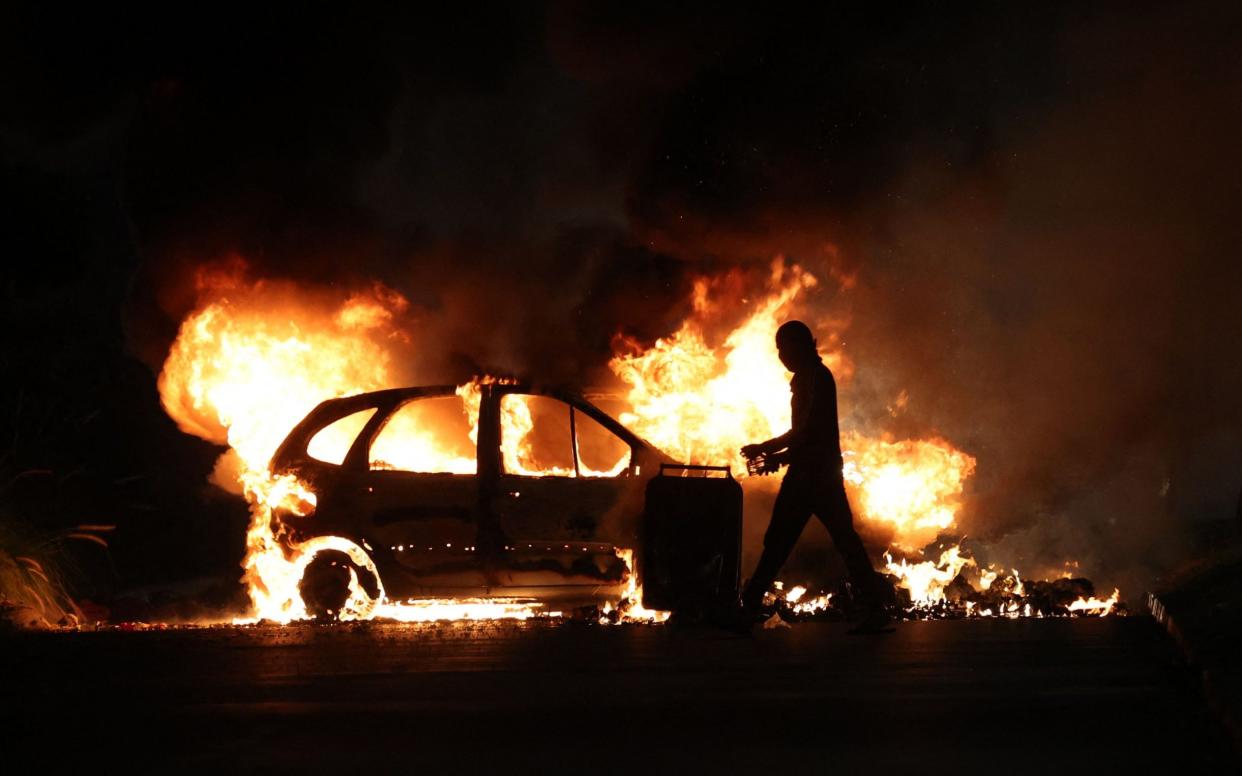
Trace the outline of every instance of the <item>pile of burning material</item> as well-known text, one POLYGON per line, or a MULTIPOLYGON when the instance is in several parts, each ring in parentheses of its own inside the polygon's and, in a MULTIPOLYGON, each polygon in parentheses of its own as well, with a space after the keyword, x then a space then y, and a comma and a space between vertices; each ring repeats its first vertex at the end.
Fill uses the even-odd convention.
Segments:
POLYGON ((785 620, 790 621, 798 619, 842 619, 846 617, 845 607, 841 603, 843 596, 848 597, 848 591, 822 592, 808 596, 808 588, 802 585, 795 585, 787 588, 783 581, 777 581, 769 592, 765 595, 763 603, 765 610, 769 609, 778 614, 785 620))
POLYGON ((896 562, 890 552, 886 553, 884 570, 895 582, 899 607, 911 618, 994 616, 1012 617, 1103 616, 1123 610, 1117 589, 1105 600, 1096 598, 1094 585, 1089 579, 1069 576, 1051 580, 1024 580, 1017 569, 1004 570, 993 565, 983 568, 958 544, 942 548, 937 560, 913 563, 905 557, 896 562))
MULTIPOLYGON (((1126 609, 1116 588, 1106 599, 1097 597, 1095 588, 1090 579, 1069 576, 1048 580, 1023 579, 1015 568, 1006 574, 994 568, 982 568, 956 544, 943 550, 936 561, 911 562, 907 557, 895 562, 891 553, 886 553, 883 573, 893 586, 895 607, 904 619, 958 619, 988 617, 1061 617, 1125 615, 1126 609)), ((765 608, 786 621, 849 619, 855 598, 848 583, 843 583, 835 590, 811 594, 806 586, 777 582, 765 598, 765 608)))
POLYGON ((987 590, 967 592, 955 601, 946 600, 946 606, 957 616, 964 610, 966 616, 1043 617, 1072 616, 1103 616, 1125 614, 1125 604, 1119 601, 1120 592, 1116 588, 1107 599, 1096 598, 1094 584, 1087 578, 1063 578, 1051 580, 1023 581, 1015 575, 1005 579, 1005 583, 1014 582, 1016 586, 995 585, 987 590))

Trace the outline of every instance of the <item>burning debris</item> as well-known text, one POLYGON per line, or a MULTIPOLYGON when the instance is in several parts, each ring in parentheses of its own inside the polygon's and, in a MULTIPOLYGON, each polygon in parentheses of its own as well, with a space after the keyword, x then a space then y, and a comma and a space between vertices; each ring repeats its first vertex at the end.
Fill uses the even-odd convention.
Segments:
POLYGON ((770 599, 769 604, 776 604, 778 609, 783 609, 795 615, 812 615, 828 611, 832 604, 833 593, 826 593, 806 598, 807 588, 800 585, 795 585, 787 591, 784 590, 784 583, 778 581, 774 586, 775 592, 769 594, 770 599))
MULTIPOLYGON (((538 601, 512 595, 391 596, 376 560, 402 541, 373 546, 364 535, 347 532, 307 535, 306 527, 322 519, 323 483, 295 466, 272 467, 290 430, 325 400, 392 389, 400 380, 394 365, 418 355, 404 297, 381 285, 343 298, 285 293, 275 305, 263 281, 248 284, 235 278, 200 283, 201 305, 183 323, 159 379, 163 405, 183 430, 227 447, 212 478, 220 486, 241 491, 252 506, 243 567, 253 610, 237 622, 302 620, 317 614, 307 606, 304 578, 327 558, 342 591, 333 605, 316 607, 341 620, 527 619, 561 614, 538 601)), ((647 475, 659 460, 728 465, 745 477, 739 447, 789 426, 789 404, 771 400, 787 391, 788 375, 774 351, 773 332, 818 280, 803 269, 777 258, 754 310, 713 346, 706 321, 717 313, 707 277, 695 284, 692 314, 674 334, 647 347, 620 337, 610 367, 627 389, 619 425, 577 398, 557 423, 568 422, 569 454, 559 456, 545 431, 550 416, 533 393, 516 382, 487 377, 444 389, 442 396, 457 403, 448 413, 401 415, 397 404, 364 406, 324 426, 302 447, 311 458, 334 466, 369 451, 370 471, 379 476, 421 473, 444 483, 498 482, 496 472, 536 489, 524 501, 517 486, 501 494, 515 502, 558 498, 546 483, 595 481, 602 487, 647 475), (600 422, 624 443, 610 448, 581 444, 582 425, 600 422)), ((860 520, 890 532, 893 548, 906 553, 952 528, 976 459, 941 438, 895 440, 851 430, 844 435, 845 477, 860 520)), ((888 560, 886 571, 895 580, 908 616, 1107 614, 1117 607, 1117 594, 1101 602, 1086 579, 1028 584, 995 568, 980 569, 954 545, 933 561, 888 560)), ((615 597, 599 606, 601 622, 662 622, 668 613, 643 609, 630 528, 614 526, 612 561, 622 569, 605 588, 615 597)), ((800 586, 777 591, 770 601, 789 617, 829 616, 847 606, 848 590, 811 596, 800 586)), ((490 542, 481 523, 480 532, 457 542, 496 591, 495 568, 483 556, 514 551, 497 525, 490 542)), ((851 372, 836 332, 827 332, 828 360, 842 376, 851 372)), ((575 517, 574 530, 590 536, 616 514, 575 517)), ((754 478, 747 487, 772 488, 772 483, 754 478)), ((470 502, 460 514, 480 514, 470 502)))
MULTIPOLYGON (((1093 583, 1085 578, 1068 576, 1051 580, 1024 580, 1015 568, 1006 573, 993 567, 980 568, 958 543, 943 549, 936 560, 914 562, 904 557, 896 561, 886 552, 883 572, 893 585, 895 607, 905 619, 956 619, 986 617, 1043 617, 1106 616, 1126 613, 1125 605, 1120 602, 1120 591, 1116 589, 1105 599, 1097 598, 1093 583)), ((787 590, 784 582, 777 582, 764 601, 766 609, 781 614, 785 620, 822 618, 843 619, 849 615, 852 602, 851 590, 844 584, 839 590, 808 598, 806 586, 796 585, 787 590)))
POLYGON ((1115 590, 1107 601, 1096 600, 1094 586, 1089 579, 1067 575, 1055 580, 1024 580, 1017 569, 1004 570, 991 565, 983 569, 959 543, 941 549, 937 560, 912 563, 906 557, 894 562, 891 552, 885 554, 885 572, 895 581, 900 606, 910 617, 941 616, 1029 616, 1045 617, 1084 614, 1105 616, 1118 607, 1119 591, 1115 590))

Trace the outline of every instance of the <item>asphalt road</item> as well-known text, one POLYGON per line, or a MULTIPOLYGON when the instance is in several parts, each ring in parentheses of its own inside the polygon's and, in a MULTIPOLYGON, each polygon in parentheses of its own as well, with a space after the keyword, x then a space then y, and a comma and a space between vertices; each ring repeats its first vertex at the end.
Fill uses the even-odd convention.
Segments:
POLYGON ((467 626, 346 626, 16 635, 4 639, 2 723, 8 753, 32 749, 58 765, 73 761, 127 771, 333 771, 607 773, 720 772, 861 773, 1149 773, 1172 767, 1181 773, 1219 773, 1237 770, 1233 754, 1164 633, 1148 618, 903 622, 892 635, 853 637, 839 623, 804 623, 743 638, 712 630, 510 623, 467 626), (33 743, 50 733, 56 737, 51 749, 33 743))

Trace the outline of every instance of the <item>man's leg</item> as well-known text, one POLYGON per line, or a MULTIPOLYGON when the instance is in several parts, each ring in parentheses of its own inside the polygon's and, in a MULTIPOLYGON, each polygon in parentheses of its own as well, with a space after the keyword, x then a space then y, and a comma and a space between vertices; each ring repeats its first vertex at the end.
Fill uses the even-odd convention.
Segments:
POLYGON ((816 514, 827 529, 838 551, 842 555, 852 581, 856 584, 868 582, 875 573, 867 552, 853 524, 853 516, 844 489, 830 486, 816 501, 816 514))
POLYGON ((764 595, 770 587, 800 536, 811 514, 811 503, 807 493, 798 480, 793 480, 787 475, 781 486, 774 505, 772 517, 764 537, 764 549, 753 573, 742 595, 742 604, 746 611, 752 613, 759 609, 764 595))
POLYGON ((863 599, 864 605, 870 608, 883 605, 884 596, 881 587, 882 581, 875 571, 865 547, 854 526, 852 513, 843 485, 834 483, 826 487, 815 499, 815 513, 828 530, 835 546, 844 559, 852 584, 863 599))

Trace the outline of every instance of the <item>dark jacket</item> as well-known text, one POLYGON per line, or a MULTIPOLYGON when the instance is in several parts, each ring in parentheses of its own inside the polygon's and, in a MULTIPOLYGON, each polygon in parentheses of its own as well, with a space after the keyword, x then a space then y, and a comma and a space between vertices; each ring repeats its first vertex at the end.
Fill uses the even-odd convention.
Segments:
POLYGON ((788 448, 788 457, 791 468, 813 468, 830 467, 840 471, 841 455, 835 381, 830 371, 820 360, 814 365, 796 373, 791 381, 791 401, 792 417, 791 430, 783 438, 788 448))

